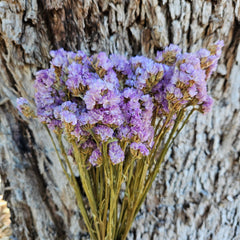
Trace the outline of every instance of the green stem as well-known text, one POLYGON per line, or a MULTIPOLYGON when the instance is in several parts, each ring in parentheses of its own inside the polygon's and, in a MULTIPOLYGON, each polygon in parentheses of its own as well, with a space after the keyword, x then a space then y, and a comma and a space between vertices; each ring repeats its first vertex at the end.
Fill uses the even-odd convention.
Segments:
POLYGON ((154 170, 150 173, 149 172, 149 176, 146 182, 146 184, 142 195, 138 203, 136 204, 137 206, 136 210, 134 214, 134 218, 135 218, 141 206, 141 205, 145 199, 148 192, 152 184, 155 179, 158 172, 161 164, 172 142, 173 141, 171 141, 175 132, 176 132, 181 121, 180 120, 182 116, 183 112, 180 112, 173 127, 166 143, 156 163, 154 170))
POLYGON ((131 207, 131 209, 129 209, 130 216, 126 216, 127 220, 124 231, 122 237, 123 240, 126 239, 128 233, 131 227, 132 223, 134 219, 135 212, 138 206, 137 203, 138 203, 142 193, 144 189, 144 182, 146 177, 147 171, 149 167, 149 159, 144 158, 140 160, 143 162, 143 166, 139 163, 142 168, 142 171, 139 171, 140 169, 138 169, 139 173, 140 177, 138 178, 134 184, 134 186, 133 190, 136 189, 138 190, 135 196, 133 196, 131 207))
MULTIPOLYGON (((71 178, 68 174, 66 170, 60 157, 59 153, 57 149, 51 133, 46 125, 44 125, 50 137, 57 155, 60 162, 62 168, 69 182, 72 186, 74 189, 76 195, 77 203, 82 215, 86 226, 91 238, 95 240, 97 239, 92 229, 92 227, 88 217, 86 209, 85 209, 81 193, 80 192, 79 187, 74 175, 72 174, 72 170, 70 165, 71 178)), ((62 150, 64 154, 63 155, 66 161, 67 163, 68 161, 67 156, 65 153, 64 148, 60 150, 62 150)))
POLYGON ((63 164, 63 162, 60 156, 55 143, 52 135, 48 127, 46 127, 48 126, 44 124, 45 129, 47 130, 48 134, 49 135, 53 145, 58 158, 61 166, 63 170, 63 171, 67 178, 71 185, 71 179, 65 168, 63 164))
MULTIPOLYGON (((153 155, 155 155, 158 149, 158 143, 161 142, 162 138, 163 138, 163 134, 166 130, 166 127, 168 123, 169 123, 172 118, 173 114, 174 116, 175 111, 172 111, 169 115, 165 121, 158 134, 155 138, 154 141, 155 141, 153 146, 152 149, 154 149, 150 152, 149 159, 153 159, 153 155)), ((156 130, 157 132, 157 129, 156 130)))
POLYGON ((108 231, 106 234, 107 220, 107 214, 109 205, 110 197, 110 175, 109 162, 107 154, 107 144, 105 143, 103 143, 102 150, 104 169, 105 188, 105 203, 103 217, 103 221, 104 231, 108 238, 108 231))
POLYGON ((85 192, 89 202, 89 206, 90 206, 93 217, 94 224, 98 239, 100 239, 100 235, 98 223, 98 214, 97 207, 92 188, 91 182, 89 177, 88 172, 86 168, 84 170, 83 165, 83 163, 80 156, 79 150, 75 142, 72 142, 73 150, 78 166, 80 176, 83 188, 85 192))
POLYGON ((134 163, 135 159, 129 160, 131 159, 126 159, 130 161, 126 168, 125 166, 123 177, 125 178, 127 177, 126 187, 125 189, 123 201, 121 207, 120 215, 118 221, 116 228, 115 239, 118 239, 118 237, 123 230, 123 229, 125 225, 125 221, 126 213, 128 210, 129 205, 130 201, 130 194, 129 187, 132 180, 134 167, 134 163), (128 176, 126 176, 127 174, 128 172, 128 176))

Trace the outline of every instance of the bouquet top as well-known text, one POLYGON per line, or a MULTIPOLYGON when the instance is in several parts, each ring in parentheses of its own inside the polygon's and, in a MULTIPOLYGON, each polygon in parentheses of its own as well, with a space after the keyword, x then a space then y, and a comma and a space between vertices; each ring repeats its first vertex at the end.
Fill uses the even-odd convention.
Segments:
MULTIPOLYGON (((142 56, 128 58, 115 54, 108 56, 103 52, 89 57, 80 50, 76 53, 59 50, 50 52, 52 59, 50 68, 37 72, 35 83, 35 100, 37 108, 37 118, 58 134, 64 133, 70 143, 74 141, 88 157, 90 165, 97 166, 102 163, 102 155, 100 150, 102 142, 109 142, 108 153, 113 164, 124 161, 124 152, 126 148, 130 149, 131 153, 143 156, 148 156, 154 144, 154 138, 156 121, 159 120, 160 128, 167 121, 166 127, 170 129, 174 122, 178 112, 190 106, 197 106, 199 111, 205 113, 210 111, 213 101, 207 92, 207 81, 217 66, 223 45, 223 41, 218 41, 207 49, 202 49, 194 53, 181 53, 181 49, 175 45, 171 45, 158 53, 155 60, 142 56)), ((32 114, 25 99, 21 98, 17 100, 19 110, 28 116, 32 114)))

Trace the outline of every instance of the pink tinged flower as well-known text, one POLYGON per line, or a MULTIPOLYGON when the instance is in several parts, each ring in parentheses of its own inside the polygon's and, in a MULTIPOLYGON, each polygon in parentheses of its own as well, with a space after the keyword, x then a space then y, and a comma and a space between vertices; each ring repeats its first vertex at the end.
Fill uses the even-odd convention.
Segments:
POLYGON ((103 108, 107 108, 113 106, 119 105, 119 104, 121 100, 120 95, 117 91, 113 91, 109 90, 103 97, 102 95, 102 98, 99 103, 103 104, 103 108))
POLYGON ((166 90, 170 93, 174 93, 175 87, 176 89, 175 85, 171 84, 169 84, 166 86, 166 90))
POLYGON ((196 55, 200 58, 205 58, 210 56, 210 51, 206 49, 200 49, 200 50, 196 52, 196 55))
POLYGON ((97 79, 90 85, 89 86, 90 89, 87 91, 83 99, 86 105, 86 107, 88 110, 92 110, 97 102, 102 98, 102 97, 101 93, 108 89, 107 87, 111 87, 111 84, 107 85, 109 83, 107 83, 100 79, 97 79))
POLYGON ((100 125, 94 128, 94 133, 99 136, 100 136, 100 137, 102 141, 106 141, 114 136, 113 135, 114 132, 112 128, 102 125, 100 125))
POLYGON ((212 107, 213 103, 213 101, 212 97, 208 96, 207 97, 206 101, 202 104, 202 109, 204 113, 206 113, 210 111, 212 107))
POLYGON ((193 85, 192 86, 188 88, 188 92, 191 97, 193 97, 197 95, 197 89, 195 84, 193 85))
POLYGON ((121 148, 119 144, 117 142, 113 142, 109 144, 109 155, 111 160, 113 164, 117 164, 121 162, 123 162, 124 158, 124 153, 121 148))
POLYGON ((94 95, 92 95, 90 91, 87 91, 83 99, 84 99, 85 105, 86 103, 86 107, 88 110, 92 110, 94 108, 96 101, 96 99, 94 95))
POLYGON ((56 106, 55 108, 54 106, 53 114, 54 112, 54 117, 57 119, 61 119, 61 115, 60 115, 62 110, 62 106, 56 106))
POLYGON ((142 143, 138 143, 134 142, 130 144, 130 148, 136 151, 138 151, 144 156, 145 156, 149 155, 149 151, 146 146, 146 145, 142 143))
POLYGON ((77 118, 75 114, 67 110, 63 110, 65 111, 62 111, 60 115, 61 115, 61 120, 67 123, 71 123, 72 125, 76 125, 77 123, 77 118))
POLYGON ((157 51, 156 58, 157 63, 158 62, 162 62, 164 58, 163 57, 163 52, 161 51, 157 51))
POLYGON ((174 94, 177 99, 181 99, 183 96, 181 90, 179 88, 175 88, 174 90, 174 94))

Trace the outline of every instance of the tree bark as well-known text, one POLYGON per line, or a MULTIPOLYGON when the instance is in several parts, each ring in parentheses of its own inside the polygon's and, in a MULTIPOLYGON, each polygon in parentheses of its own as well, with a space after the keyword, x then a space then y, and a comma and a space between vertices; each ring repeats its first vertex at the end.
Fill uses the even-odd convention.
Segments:
POLYGON ((118 53, 130 56, 138 54, 153 57, 157 51, 172 43, 180 45, 184 51, 195 51, 221 38, 226 42, 217 71, 209 83, 209 89, 215 100, 213 111, 207 115, 195 114, 191 119, 188 125, 180 135, 169 153, 153 186, 130 232, 128 239, 159 239, 184 240, 188 239, 215 240, 240 240, 240 190, 239 186, 240 156, 240 29, 240 0, 193 1, 183 0, 167 0, 159 1, 153 0, 113 1, 95 0, 27 0, 0 0, 0 173, 7 188, 4 194, 11 210, 13 236, 20 240, 89 239, 76 204, 74 194, 63 173, 47 133, 37 121, 24 119, 16 110, 16 98, 20 96, 33 98, 34 92, 33 88, 34 74, 37 70, 49 67, 49 50, 61 48, 68 50, 83 50, 90 55, 103 50, 109 53, 118 53))

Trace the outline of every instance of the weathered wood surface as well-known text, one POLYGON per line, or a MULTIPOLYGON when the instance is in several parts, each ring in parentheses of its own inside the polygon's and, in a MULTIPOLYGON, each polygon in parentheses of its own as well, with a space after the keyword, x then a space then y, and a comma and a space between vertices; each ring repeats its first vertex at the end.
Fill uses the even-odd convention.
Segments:
POLYGON ((215 100, 214 110, 209 114, 204 116, 199 114, 193 116, 188 126, 179 137, 162 168, 160 173, 129 235, 129 239, 148 239, 185 240, 189 239, 214 240, 240 240, 240 234, 240 133, 240 17, 240 0, 193 1, 181 0, 165 0, 161 1, 151 0, 120 1, 72 0, 0 0, 0 173, 8 190, 3 195, 8 200, 12 215, 12 226, 15 239, 23 240, 38 239, 42 240, 63 239, 84 239, 85 232, 75 202, 73 193, 61 170, 48 136, 39 123, 24 118, 15 110, 17 96, 29 96, 33 99, 33 89, 34 73, 39 69, 48 67, 49 57, 49 50, 62 47, 68 50, 80 49, 90 53, 105 51, 109 53, 117 52, 128 56, 142 54, 152 57, 156 51, 172 43, 178 44, 186 51, 193 51, 222 38, 226 42, 217 72, 211 80, 209 88, 215 100))

